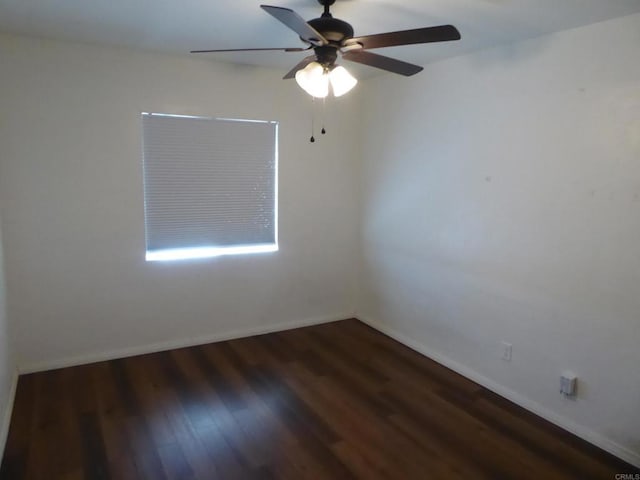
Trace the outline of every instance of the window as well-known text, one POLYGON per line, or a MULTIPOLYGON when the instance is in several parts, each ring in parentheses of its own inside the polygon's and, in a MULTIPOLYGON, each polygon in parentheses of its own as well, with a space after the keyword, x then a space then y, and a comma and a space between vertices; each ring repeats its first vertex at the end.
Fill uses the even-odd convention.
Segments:
POLYGON ((221 255, 277 251, 277 149, 278 123, 271 121, 237 120, 142 113, 146 252, 147 261, 211 257, 221 255))

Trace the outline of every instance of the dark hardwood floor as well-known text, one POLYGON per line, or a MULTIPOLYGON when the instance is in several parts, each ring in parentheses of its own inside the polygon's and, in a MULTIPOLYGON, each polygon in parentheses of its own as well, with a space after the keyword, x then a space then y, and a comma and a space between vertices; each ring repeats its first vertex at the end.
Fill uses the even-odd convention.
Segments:
POLYGON ((638 472, 633 467, 522 409, 353 319, 319 326, 21 376, 8 441, 0 472, 1 480, 38 479, 54 480, 149 479, 401 479, 614 479, 616 473, 638 472))

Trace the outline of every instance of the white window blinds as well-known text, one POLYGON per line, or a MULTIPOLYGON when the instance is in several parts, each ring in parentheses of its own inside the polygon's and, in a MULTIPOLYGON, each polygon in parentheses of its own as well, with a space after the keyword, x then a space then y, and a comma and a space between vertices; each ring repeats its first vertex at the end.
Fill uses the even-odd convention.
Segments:
POLYGON ((234 253, 277 251, 277 122, 219 119, 142 113, 145 213, 147 260, 155 260, 202 257, 234 253))

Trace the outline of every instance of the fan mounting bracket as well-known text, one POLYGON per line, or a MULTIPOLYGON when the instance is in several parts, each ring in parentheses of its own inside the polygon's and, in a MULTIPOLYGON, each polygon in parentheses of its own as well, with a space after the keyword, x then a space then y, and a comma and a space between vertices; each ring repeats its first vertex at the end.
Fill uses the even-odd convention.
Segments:
POLYGON ((324 11, 323 16, 331 16, 330 11, 330 6, 334 4, 336 0, 318 0, 319 3, 324 6, 324 11))

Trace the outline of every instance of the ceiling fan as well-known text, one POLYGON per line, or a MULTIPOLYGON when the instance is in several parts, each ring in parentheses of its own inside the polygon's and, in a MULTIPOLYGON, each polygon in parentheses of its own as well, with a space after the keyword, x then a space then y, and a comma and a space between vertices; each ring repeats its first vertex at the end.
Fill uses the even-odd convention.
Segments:
POLYGON ((377 68, 405 76, 410 76, 422 71, 423 67, 367 51, 377 48, 458 40, 461 38, 459 31, 452 25, 444 25, 355 37, 353 28, 349 23, 333 17, 329 10, 336 0, 317 0, 325 8, 321 17, 306 21, 291 9, 261 4, 261 8, 298 34, 307 47, 303 48, 254 48, 211 50, 195 50, 190 53, 234 52, 249 51, 271 51, 300 52, 314 49, 314 54, 306 57, 285 75, 284 79, 296 78, 299 85, 312 96, 322 98, 328 95, 330 84, 335 96, 340 96, 353 88, 358 81, 344 68, 336 65, 339 52, 343 59, 377 68))

